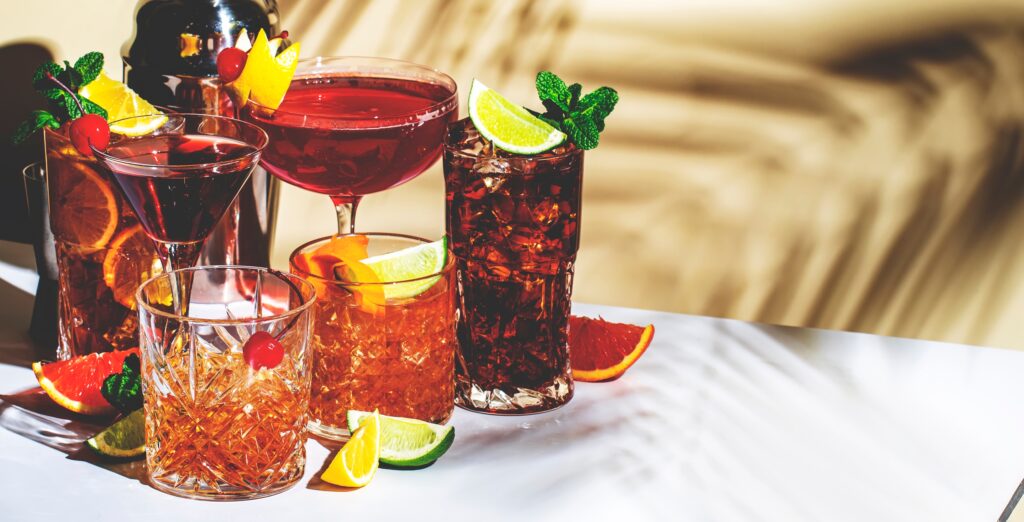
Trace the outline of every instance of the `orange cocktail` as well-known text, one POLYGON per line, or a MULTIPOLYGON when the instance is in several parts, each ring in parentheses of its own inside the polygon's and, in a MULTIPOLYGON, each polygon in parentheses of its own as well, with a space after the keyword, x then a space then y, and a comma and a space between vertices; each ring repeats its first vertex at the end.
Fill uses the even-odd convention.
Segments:
POLYGON ((326 438, 346 437, 346 412, 351 409, 365 411, 379 410, 381 414, 413 418, 436 423, 444 423, 453 411, 455 338, 454 315, 454 275, 452 257, 443 250, 440 266, 419 277, 399 278, 379 277, 372 269, 377 259, 384 265, 405 249, 428 245, 427 240, 392 234, 353 235, 318 239, 301 246, 291 255, 290 263, 292 272, 309 280, 317 289, 316 309, 318 318, 313 328, 312 347, 312 381, 310 405, 310 431, 326 438))

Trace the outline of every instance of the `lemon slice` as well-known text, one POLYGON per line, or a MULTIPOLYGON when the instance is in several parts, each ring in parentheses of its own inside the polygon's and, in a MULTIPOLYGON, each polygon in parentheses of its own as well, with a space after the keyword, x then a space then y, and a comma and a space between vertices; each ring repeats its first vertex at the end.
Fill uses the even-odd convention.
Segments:
POLYGON ((564 142, 566 135, 538 118, 522 107, 513 103, 475 79, 469 93, 469 114, 473 123, 480 133, 501 149, 518 154, 534 154, 546 151, 564 142))
POLYGON ((279 54, 278 50, 283 42, 281 38, 268 39, 264 31, 260 30, 248 53, 244 69, 239 77, 231 85, 240 98, 240 104, 244 105, 250 97, 254 102, 271 109, 276 109, 282 102, 296 71, 300 49, 300 45, 297 41, 279 54))
POLYGON ((144 99, 126 85, 110 78, 102 72, 97 78, 79 89, 79 94, 104 108, 107 112, 111 132, 129 136, 140 136, 152 132, 167 122, 167 116, 162 116, 162 112, 144 99), (147 118, 135 118, 143 115, 159 115, 147 118))
POLYGON ((331 463, 321 476, 323 481, 336 485, 346 487, 362 487, 368 484, 374 476, 379 466, 381 435, 381 423, 379 414, 376 410, 372 415, 368 415, 362 419, 358 427, 352 434, 350 438, 337 454, 331 463))

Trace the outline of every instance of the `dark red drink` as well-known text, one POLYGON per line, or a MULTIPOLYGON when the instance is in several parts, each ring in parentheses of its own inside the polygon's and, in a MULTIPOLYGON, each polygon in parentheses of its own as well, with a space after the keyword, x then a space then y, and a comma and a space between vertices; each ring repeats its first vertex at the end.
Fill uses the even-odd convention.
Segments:
POLYGON ((159 241, 179 243, 191 243, 205 239, 229 206, 246 180, 251 169, 256 148, 240 141, 219 136, 170 134, 150 136, 124 140, 111 146, 106 152, 121 161, 110 166, 114 176, 149 236, 159 241))
POLYGON ((262 164, 269 172, 287 182, 311 191, 332 196, 359 196, 382 191, 401 184, 418 175, 438 159, 446 125, 455 118, 455 101, 437 107, 453 97, 454 92, 445 85, 406 79, 338 75, 328 77, 298 78, 293 81, 281 106, 270 114, 249 106, 244 117, 260 125, 269 134, 270 142, 262 157, 262 164))
POLYGON ((529 413, 551 409, 567 402, 573 394, 567 333, 574 262, 579 243, 579 229, 583 152, 569 144, 547 152, 529 156, 509 154, 493 148, 466 119, 452 125, 445 142, 446 213, 447 231, 457 262, 459 315, 457 321, 459 353, 456 369, 456 403, 466 408, 493 413, 529 413))

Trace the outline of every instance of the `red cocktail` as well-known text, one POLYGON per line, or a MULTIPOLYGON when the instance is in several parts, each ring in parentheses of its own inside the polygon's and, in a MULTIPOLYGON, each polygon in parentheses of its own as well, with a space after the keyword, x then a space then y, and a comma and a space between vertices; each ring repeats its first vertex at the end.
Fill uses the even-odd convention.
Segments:
POLYGON ((315 58, 300 62, 294 79, 281 105, 275 111, 251 101, 243 110, 242 117, 261 126, 270 137, 270 144, 263 154, 262 165, 272 174, 289 183, 331 197, 338 213, 339 233, 353 232, 356 206, 362 196, 397 186, 419 175, 438 159, 447 124, 455 119, 458 105, 455 81, 440 72, 408 62, 373 58, 315 58))
POLYGON ((166 117, 144 116, 130 119, 139 121, 138 127, 156 127, 138 136, 115 136, 106 151, 93 150, 97 157, 110 171, 148 235, 155 241, 165 271, 194 266, 204 242, 249 176, 267 142, 267 135, 256 126, 241 121, 223 117, 199 114, 179 114, 166 117), (162 125, 156 118, 167 120, 162 125), (147 118, 155 124, 148 126, 147 118))

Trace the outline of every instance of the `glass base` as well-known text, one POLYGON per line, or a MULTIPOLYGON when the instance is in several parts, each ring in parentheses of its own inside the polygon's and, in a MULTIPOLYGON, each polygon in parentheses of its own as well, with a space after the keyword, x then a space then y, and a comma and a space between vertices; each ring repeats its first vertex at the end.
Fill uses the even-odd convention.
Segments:
POLYGON ((455 404, 461 408, 475 412, 499 415, 525 415, 545 412, 561 407, 570 401, 574 392, 574 385, 571 378, 563 377, 556 378, 550 385, 540 389, 514 388, 514 393, 510 394, 501 388, 486 390, 457 375, 455 404))
MULTIPOLYGON (((345 442, 349 439, 351 434, 347 427, 339 427, 327 425, 311 419, 307 424, 307 431, 311 436, 331 441, 345 442)), ((451 408, 443 419, 435 420, 426 420, 430 423, 443 425, 451 419, 451 408)))
POLYGON ((157 479, 151 475, 147 478, 149 485, 162 492, 180 497, 199 500, 225 501, 249 500, 275 495, 291 488, 302 478, 304 470, 304 459, 298 465, 294 465, 288 474, 272 484, 263 486, 244 487, 219 483, 211 484, 195 479, 182 479, 176 475, 165 475, 157 479))

